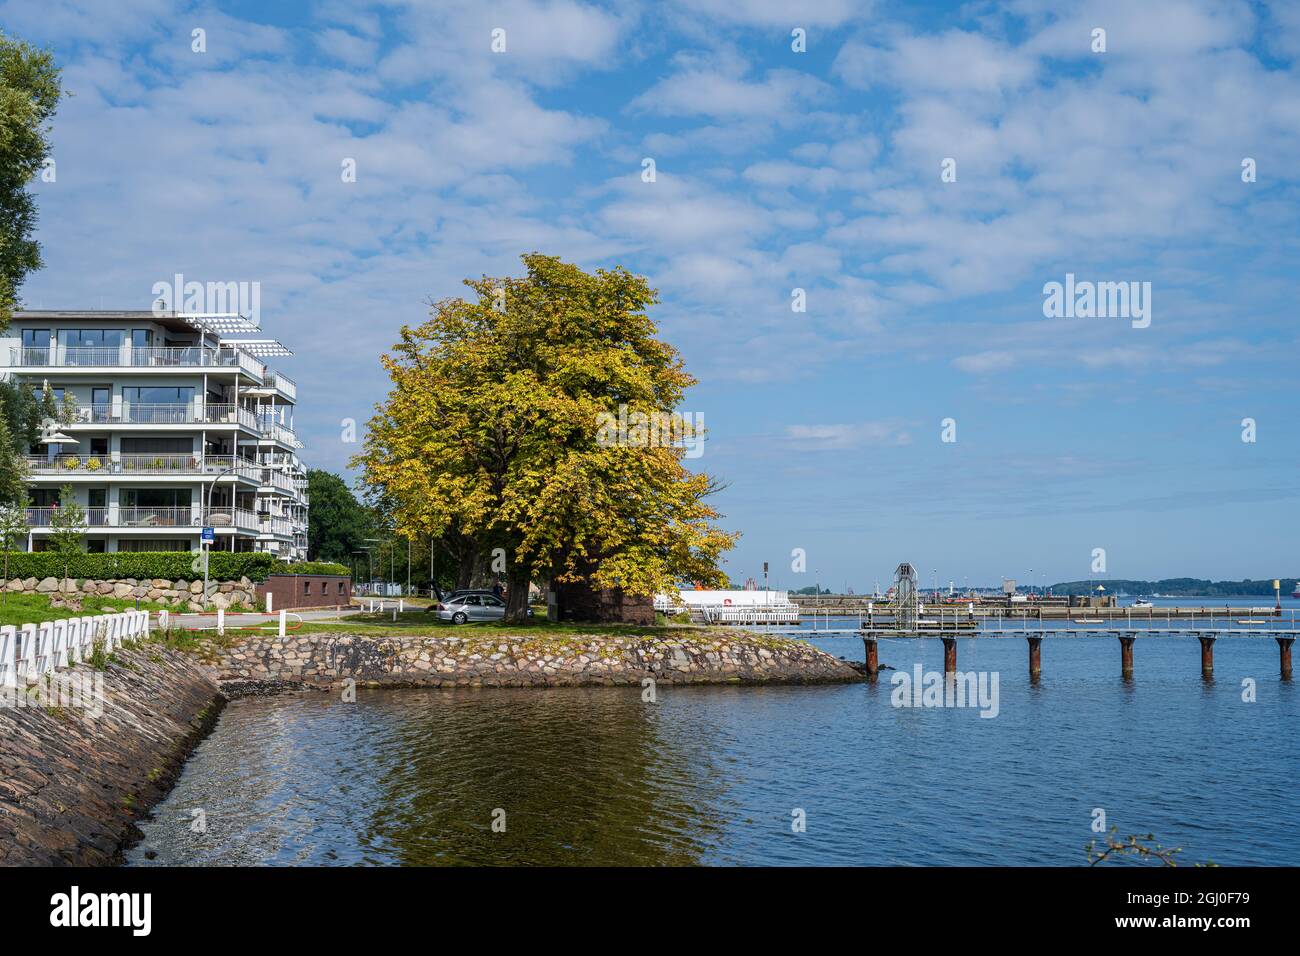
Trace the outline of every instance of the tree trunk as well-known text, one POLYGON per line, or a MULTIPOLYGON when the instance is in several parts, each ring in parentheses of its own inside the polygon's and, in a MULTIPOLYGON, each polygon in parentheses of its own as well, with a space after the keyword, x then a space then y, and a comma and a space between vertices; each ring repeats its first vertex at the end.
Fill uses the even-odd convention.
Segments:
POLYGON ((507 573, 507 585, 505 622, 510 623, 520 624, 527 623, 528 595, 531 576, 527 567, 516 565, 511 566, 507 573))

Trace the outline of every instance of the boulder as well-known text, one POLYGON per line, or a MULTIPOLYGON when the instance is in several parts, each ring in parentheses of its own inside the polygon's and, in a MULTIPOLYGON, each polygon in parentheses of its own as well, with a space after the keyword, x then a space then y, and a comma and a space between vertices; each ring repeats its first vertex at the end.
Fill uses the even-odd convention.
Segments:
POLYGON ((134 588, 131 584, 124 582, 119 582, 112 585, 112 593, 115 598, 127 598, 132 596, 134 588))
POLYGON ((65 578, 60 583, 59 590, 64 593, 77 593, 80 589, 75 579, 65 578))
POLYGON ((171 587, 171 582, 165 579, 160 579, 156 578, 152 580, 152 585, 154 589, 165 590, 171 587))
POLYGON ((23 580, 23 589, 26 591, 34 591, 37 585, 37 578, 32 577, 23 580))
POLYGON ((4 589, 11 592, 23 590, 23 583, 21 579, 16 579, 16 578, 7 583, 4 589))
POLYGON ((96 592, 98 582, 88 579, 82 583, 81 589, 84 593, 91 594, 96 592))
POLYGON ((202 604, 191 600, 187 605, 187 609, 191 612, 202 612, 203 608, 202 604))
POLYGON ((58 581, 52 577, 46 577, 36 584, 35 589, 38 593, 50 593, 58 590, 58 581))
POLYGON ((108 595, 113 593, 115 587, 113 583, 109 581, 101 581, 97 583, 97 590, 100 595, 108 595))
POLYGON ((155 587, 147 591, 147 597, 151 600, 156 601, 163 596, 165 592, 161 588, 155 587))
POLYGON ((189 590, 192 594, 200 594, 203 590, 203 582, 197 580, 190 583, 189 590))
POLYGON ((226 594, 221 593, 217 593, 211 596, 210 602, 213 608, 218 609, 225 609, 229 608, 231 603, 226 594))
POLYGON ((241 576, 239 583, 241 588, 246 591, 251 590, 253 583, 247 576, 241 576))
POLYGON ((221 592, 228 593, 232 592, 234 589, 234 584, 230 582, 221 582, 219 585, 219 589, 221 592))

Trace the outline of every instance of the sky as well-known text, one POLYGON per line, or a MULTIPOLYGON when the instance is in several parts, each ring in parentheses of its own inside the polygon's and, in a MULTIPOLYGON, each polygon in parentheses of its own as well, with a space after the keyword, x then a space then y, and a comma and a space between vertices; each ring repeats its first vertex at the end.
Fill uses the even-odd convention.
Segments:
POLYGON ((1300 575, 1296 295, 1300 240, 1300 4, 1259 2, 911 3, 788 0, 224 3, 171 0, 0 0, 0 29, 54 50, 71 94, 53 121, 55 181, 35 183, 46 266, 21 289, 28 308, 149 308, 154 283, 172 279, 260 282, 262 328, 296 353, 274 363, 299 383, 298 431, 308 465, 343 472, 359 445, 347 443, 346 419, 363 424, 389 387, 378 359, 435 299, 461 294, 465 277, 520 274, 519 255, 542 251, 590 269, 620 265, 648 277, 663 301, 651 313, 698 380, 682 410, 702 417, 709 437, 695 466, 721 479, 721 525, 744 534, 725 565, 734 579, 758 576, 767 560, 773 587, 886 587, 899 561, 914 563, 925 585, 1187 576, 1232 579, 1300 575), (1049 313, 1046 289, 1074 283, 1132 283, 1146 315, 1049 313))

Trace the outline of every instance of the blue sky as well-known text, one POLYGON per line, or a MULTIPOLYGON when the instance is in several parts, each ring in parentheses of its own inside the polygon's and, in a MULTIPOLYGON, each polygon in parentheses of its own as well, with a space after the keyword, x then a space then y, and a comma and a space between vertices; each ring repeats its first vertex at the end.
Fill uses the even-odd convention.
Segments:
POLYGON ((172 277, 261 282, 263 327, 297 351, 282 367, 300 383, 299 428, 310 464, 340 471, 356 448, 341 441, 343 418, 364 421, 387 388, 377 358, 433 299, 460 293, 462 277, 518 272, 518 255, 535 249, 591 267, 620 264, 648 276, 663 296, 655 317, 699 380, 684 409, 702 414, 710 436, 700 466, 728 482, 717 500, 725 526, 745 532, 727 567, 738 578, 770 561, 778 586, 884 584, 901 559, 946 583, 1090 578, 1094 548, 1106 549, 1108 577, 1297 575, 1297 275, 1300 154, 1300 7, 1288 3, 1164 2, 918 4, 702 0, 696 2, 224 3, 118 0, 0 0, 0 27, 55 50, 73 95, 55 119, 56 183, 37 183, 47 267, 22 290, 29 307, 148 308, 152 283, 172 277), (1042 287, 1073 272, 1080 280, 1151 282, 1150 327, 1119 318, 1045 318, 1042 287), (791 549, 807 551, 808 573, 790 572, 791 549), (341 181, 342 159, 356 159, 357 182, 341 181), (807 312, 791 312, 792 289, 806 290, 807 312), (207 53, 191 52, 193 29, 206 30, 207 53), (506 52, 491 52, 492 29, 506 30, 506 52), (1257 441, 1242 442, 1242 419, 1256 420, 1257 441), (956 442, 941 441, 943 419, 956 420, 956 442), (806 53, 791 50, 794 28, 806 30, 806 53), (1242 182, 1243 159, 1256 161, 1256 182, 1242 182), (1106 30, 1106 52, 1092 51, 1094 28, 1106 30), (947 158, 956 161, 956 182, 940 179, 947 158), (656 162, 655 182, 641 179, 645 157, 656 162))

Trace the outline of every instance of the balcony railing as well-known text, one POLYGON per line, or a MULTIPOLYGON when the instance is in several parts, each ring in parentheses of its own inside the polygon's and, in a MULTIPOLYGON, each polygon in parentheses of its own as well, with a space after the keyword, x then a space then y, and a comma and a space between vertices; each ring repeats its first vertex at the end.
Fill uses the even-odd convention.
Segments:
MULTIPOLYGON (((203 524, 200 513, 190 506, 170 507, 147 507, 124 506, 114 509, 99 507, 85 508, 86 526, 92 528, 101 527, 151 529, 183 528, 196 529, 203 524)), ((208 524, 215 527, 233 527, 252 532, 262 532, 264 520, 252 510, 216 505, 208 515, 208 524)), ((26 518, 28 526, 39 528, 50 527, 55 508, 26 508, 26 518)))
POLYGON ((60 455, 52 459, 36 457, 27 458, 28 469, 34 474, 43 475, 54 474, 69 475, 92 474, 119 475, 142 474, 178 474, 217 475, 233 468, 233 475, 260 481, 262 469, 256 462, 231 456, 207 456, 167 454, 126 454, 115 460, 108 456, 94 456, 60 455))
POLYGON ((267 369, 264 363, 240 349, 225 347, 215 349, 197 346, 146 348, 126 347, 11 348, 11 364, 24 367, 143 367, 152 368, 199 367, 239 368, 260 381, 265 377, 267 369))
POLYGON ((239 424, 259 432, 262 428, 255 414, 247 408, 231 404, 209 404, 196 410, 192 403, 148 404, 132 404, 122 403, 116 412, 111 404, 78 405, 71 420, 63 423, 68 425, 83 424, 239 424))

